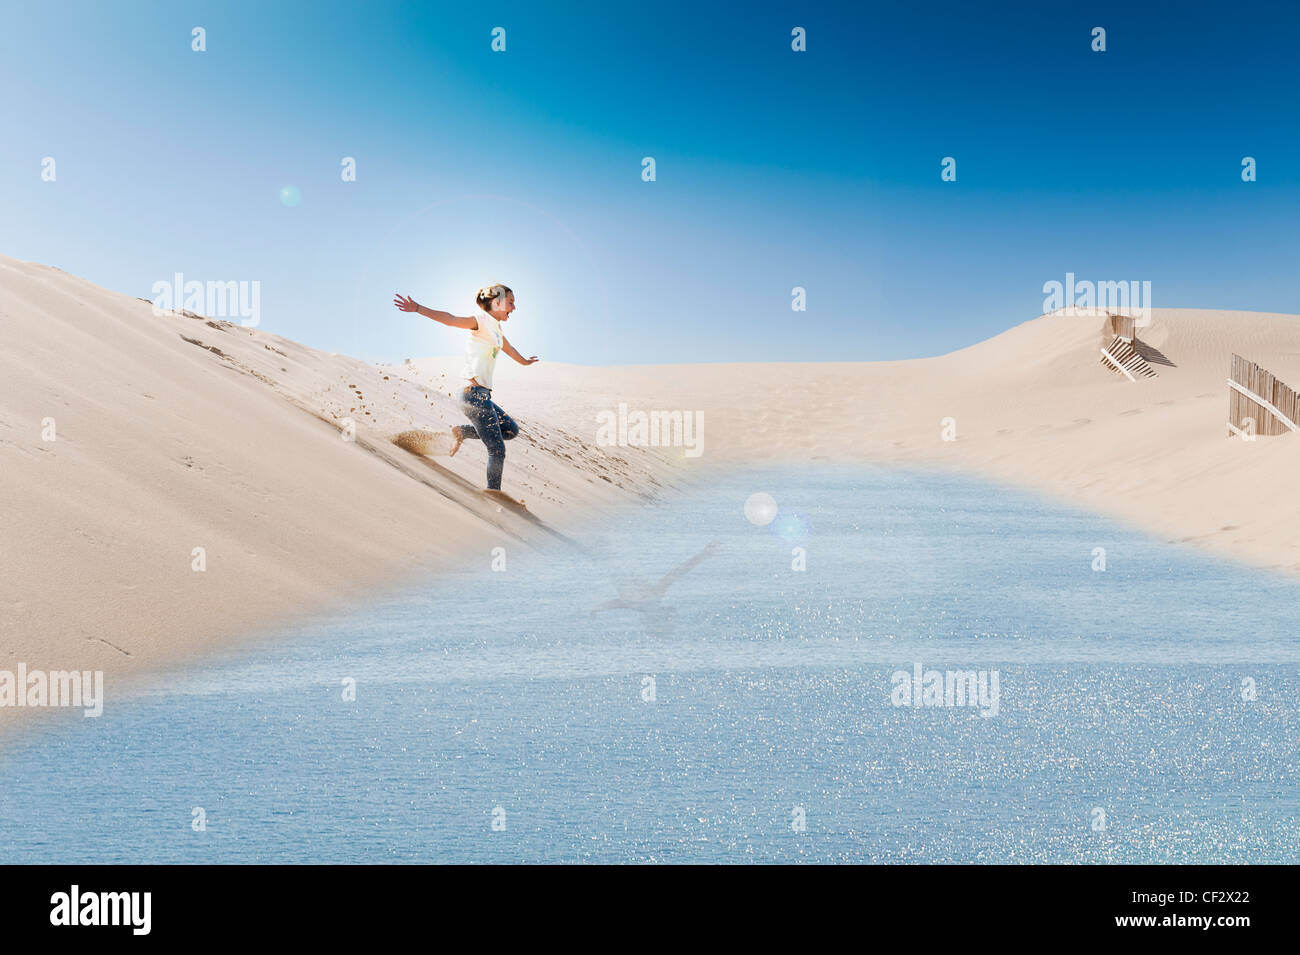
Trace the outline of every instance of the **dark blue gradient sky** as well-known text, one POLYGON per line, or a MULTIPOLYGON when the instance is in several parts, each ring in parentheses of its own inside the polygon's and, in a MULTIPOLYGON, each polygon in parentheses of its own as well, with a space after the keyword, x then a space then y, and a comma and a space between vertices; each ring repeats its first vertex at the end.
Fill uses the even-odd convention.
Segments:
POLYGON ((1294 280, 1300 188, 1300 14, 1292 4, 1100 3, 681 4, 143 3, 5 4, 1 37, 0 253, 55 265, 127 294, 150 297, 153 283, 182 272, 187 279, 260 281, 263 328, 330 350, 383 360, 459 351, 459 336, 391 309, 393 291, 464 313, 479 285, 502 280, 518 292, 511 337, 525 352, 577 363, 900 358, 938 354, 984 339, 1041 312, 1044 283, 1074 272, 1081 280, 1150 280, 1155 305, 1300 312, 1294 280), (808 52, 790 51, 792 27, 807 28, 808 52), (957 182, 940 182, 942 157, 957 158, 957 182), (207 29, 207 53, 189 49, 192 27, 207 29), (791 312, 792 287, 807 288, 808 311, 791 312), (1258 182, 1241 181, 1242 157, 1258 160, 1258 182), (356 157, 358 181, 341 182, 340 161, 356 157), (1092 27, 1107 29, 1107 52, 1090 50, 1092 27), (657 182, 641 181, 642 157, 657 159, 657 182), (506 52, 489 49, 495 26, 506 28, 506 52), (39 178, 45 156, 57 160, 56 182, 39 178), (283 186, 301 190, 298 206, 281 203, 283 186))

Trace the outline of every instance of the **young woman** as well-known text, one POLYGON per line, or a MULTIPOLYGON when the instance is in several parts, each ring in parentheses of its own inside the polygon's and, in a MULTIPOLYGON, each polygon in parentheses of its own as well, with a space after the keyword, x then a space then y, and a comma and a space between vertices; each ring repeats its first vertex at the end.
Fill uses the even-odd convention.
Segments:
POLYGON ((520 432, 517 423, 490 399, 496 356, 501 350, 521 365, 530 365, 539 360, 536 356, 525 358, 505 339, 501 326, 515 309, 514 293, 508 287, 498 284, 478 290, 476 297, 477 311, 473 316, 461 317, 422 306, 409 297, 396 295, 394 305, 403 312, 416 312, 442 324, 470 331, 463 376, 468 382, 461 395, 461 409, 473 426, 452 426, 454 445, 451 451, 453 456, 466 438, 482 440, 488 453, 487 490, 500 493, 505 456, 505 441, 513 438, 520 432))

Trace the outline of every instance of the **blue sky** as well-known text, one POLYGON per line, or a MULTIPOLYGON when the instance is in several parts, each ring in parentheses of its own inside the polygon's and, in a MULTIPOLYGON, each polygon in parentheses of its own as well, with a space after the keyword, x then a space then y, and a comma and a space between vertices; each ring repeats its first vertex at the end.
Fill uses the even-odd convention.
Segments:
POLYGON ((261 327, 318 347, 377 360, 459 352, 463 334, 393 310, 393 291, 463 314, 479 286, 498 280, 514 287, 519 307, 508 333, 525 354, 584 364, 759 360, 887 359, 938 354, 982 340, 1041 312, 1044 283, 1074 272, 1081 280, 1150 280, 1155 305, 1300 312, 1295 284, 1300 204, 1300 16, 1283 5, 1081 3, 933 4, 534 3, 79 3, 4 5, 0 60, 6 102, 0 113, 0 254, 51 264, 128 294, 150 297, 153 284, 181 271, 187 279, 261 282, 261 327), (807 28, 808 52, 790 51, 792 27, 807 28), (1242 157, 1257 158, 1258 182, 1241 182, 1242 157), (942 157, 957 158, 957 182, 940 181, 942 157), (1107 52, 1090 50, 1092 27, 1107 28, 1107 52), (807 288, 807 312, 790 310, 792 287, 807 288), (657 182, 641 181, 641 157, 656 158, 657 182), (358 181, 342 182, 340 163, 355 156, 358 181), (194 26, 206 29, 207 52, 190 50, 194 26), (506 52, 491 51, 491 30, 506 28, 506 52), (57 181, 41 181, 41 160, 55 158, 57 181), (301 191, 296 207, 280 201, 286 185, 301 191))

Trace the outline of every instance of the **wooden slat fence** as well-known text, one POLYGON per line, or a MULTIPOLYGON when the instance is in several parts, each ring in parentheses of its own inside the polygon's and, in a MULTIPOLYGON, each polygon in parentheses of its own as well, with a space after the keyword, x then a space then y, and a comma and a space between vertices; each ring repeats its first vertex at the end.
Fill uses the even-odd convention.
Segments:
POLYGON ((1135 327, 1135 317, 1110 313, 1109 318, 1112 332, 1119 338, 1131 343, 1134 339, 1136 334, 1135 327))
POLYGON ((1139 377, 1152 378, 1157 376, 1157 372, 1136 350, 1131 340, 1126 340, 1121 336, 1116 336, 1109 346, 1101 349, 1101 363, 1111 370, 1122 374, 1131 381, 1136 381, 1139 377))
POLYGON ((1229 395, 1228 425, 1229 435, 1245 436, 1252 431, 1246 420, 1253 422, 1253 433, 1257 435, 1276 435, 1300 430, 1300 400, 1297 393, 1266 370, 1237 354, 1232 354, 1228 379, 1229 395))

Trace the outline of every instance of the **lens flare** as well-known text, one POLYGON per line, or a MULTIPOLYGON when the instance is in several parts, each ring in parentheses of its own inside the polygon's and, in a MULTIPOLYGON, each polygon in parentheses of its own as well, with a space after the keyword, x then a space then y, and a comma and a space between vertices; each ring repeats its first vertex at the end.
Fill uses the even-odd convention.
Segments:
POLYGON ((748 497, 744 505, 744 513, 747 520, 757 526, 765 526, 771 524, 777 514, 777 505, 774 498, 769 494, 762 492, 755 492, 748 497))
POLYGON ((788 542, 800 541, 807 538, 811 531, 811 526, 808 520, 802 515, 794 511, 782 510, 771 524, 771 532, 776 536, 788 542))

